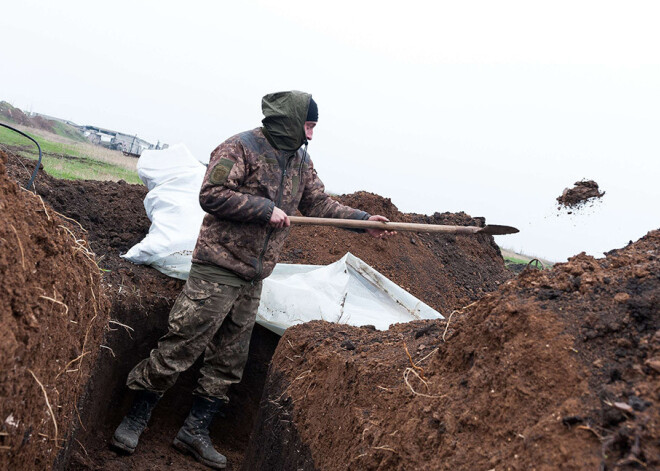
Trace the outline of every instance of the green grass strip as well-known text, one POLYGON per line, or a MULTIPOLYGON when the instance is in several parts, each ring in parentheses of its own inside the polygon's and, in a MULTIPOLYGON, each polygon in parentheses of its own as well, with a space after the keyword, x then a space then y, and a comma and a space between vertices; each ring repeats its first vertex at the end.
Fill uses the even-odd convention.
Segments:
MULTIPOLYGON (((41 147, 43 155, 42 163, 46 172, 55 178, 73 180, 107 180, 116 181, 121 179, 134 184, 142 184, 137 172, 123 167, 98 160, 86 155, 71 145, 49 141, 43 138, 33 135, 41 147)), ((4 127, 0 127, 0 144, 20 147, 19 155, 34 160, 38 160, 38 150, 34 144, 24 137, 4 127)))

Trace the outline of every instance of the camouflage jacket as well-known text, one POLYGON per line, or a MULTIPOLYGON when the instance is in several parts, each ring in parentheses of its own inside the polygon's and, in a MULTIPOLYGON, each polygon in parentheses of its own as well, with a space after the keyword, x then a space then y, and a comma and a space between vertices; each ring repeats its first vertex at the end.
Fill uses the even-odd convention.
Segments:
POLYGON ((257 128, 229 138, 213 151, 200 193, 200 203, 206 213, 193 255, 193 262, 218 266, 231 271, 247 280, 259 280, 269 276, 277 261, 284 242, 289 232, 289 228, 275 229, 268 225, 274 206, 280 207, 287 215, 294 215, 297 209, 305 216, 362 219, 367 219, 370 214, 340 204, 327 195, 309 156, 302 147, 295 151, 278 150, 272 145, 263 128, 257 128))

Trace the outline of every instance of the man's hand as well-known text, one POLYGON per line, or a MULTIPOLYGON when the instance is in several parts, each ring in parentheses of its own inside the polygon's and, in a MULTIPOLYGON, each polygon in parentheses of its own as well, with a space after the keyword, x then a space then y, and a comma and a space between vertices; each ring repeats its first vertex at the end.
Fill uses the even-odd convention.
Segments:
POLYGON ((269 223, 270 226, 277 228, 290 227, 290 221, 286 213, 278 207, 274 207, 269 223))
MULTIPOLYGON (((372 229, 370 228, 365 230, 373 237, 378 238, 386 238, 396 234, 396 231, 391 231, 379 229, 372 229)), ((377 215, 373 215, 367 220, 374 221, 378 221, 389 222, 389 219, 383 216, 377 215)))

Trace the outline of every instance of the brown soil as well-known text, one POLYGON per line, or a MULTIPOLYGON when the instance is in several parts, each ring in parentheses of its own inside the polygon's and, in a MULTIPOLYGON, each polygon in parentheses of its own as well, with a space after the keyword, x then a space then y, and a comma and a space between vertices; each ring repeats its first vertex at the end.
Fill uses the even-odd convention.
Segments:
POLYGON ((70 446, 73 441, 72 436, 78 424, 78 413, 85 413, 80 398, 88 381, 108 319, 109 303, 100 284, 101 274, 88 250, 86 239, 79 227, 61 218, 36 195, 20 189, 16 183, 8 178, 5 169, 7 155, 0 151, 0 300, 0 469, 49 469, 60 455, 60 451, 70 446))
POLYGON ((21 109, 14 107, 10 104, 4 101, 0 102, 0 119, 9 123, 14 123, 44 130, 51 132, 54 132, 54 121, 46 119, 40 116, 28 117, 21 109))
MULTIPOLYGON (((496 288, 512 276, 505 266, 499 249, 490 235, 466 236, 400 233, 386 240, 376 240, 364 235, 335 228, 307 226, 292 227, 291 235, 284 247, 280 262, 325 265, 336 261, 347 252, 352 253, 444 315, 473 301, 496 288)), ((338 197, 343 204, 362 209, 373 214, 381 214, 393 221, 457 225, 485 225, 483 218, 473 218, 463 213, 436 213, 431 216, 401 213, 389 199, 368 192, 359 192, 338 197)))
POLYGON ((385 332, 315 322, 288 329, 273 358, 258 420, 246 458, 246 469, 364 470, 517 469, 660 469, 660 229, 623 249, 613 251, 599 261, 582 253, 548 271, 528 270, 465 310, 455 313, 449 321, 422 321, 398 325, 385 332))
POLYGON ((565 207, 567 208, 578 209, 584 206, 589 200, 598 199, 604 196, 605 192, 600 192, 598 184, 592 180, 583 180, 575 183, 573 188, 567 188, 563 191, 562 195, 556 198, 559 204, 559 208, 565 207))
MULTIPOLYGON (((169 310, 182 285, 181 281, 169 278, 150 268, 131 264, 118 256, 144 237, 150 225, 143 208, 146 187, 121 182, 73 181, 56 180, 41 171, 36 181, 36 190, 55 210, 79 222, 86 229, 90 246, 99 257, 99 265, 104 271, 102 284, 112 304, 111 315, 113 320, 127 326, 111 323, 104 342, 112 351, 104 349, 95 366, 81 413, 86 430, 79 429, 71 446, 66 447, 58 461, 63 469, 81 470, 86 469, 205 469, 190 458, 180 455, 171 448, 170 443, 188 410, 199 364, 182 376, 176 386, 167 393, 155 411, 149 428, 142 437, 139 449, 130 457, 120 456, 109 450, 107 445, 114 429, 129 406, 131 397, 123 385, 128 371, 154 347, 158 338, 164 331, 169 310)), ((376 240, 364 235, 330 228, 294 227, 285 247, 281 262, 323 264, 335 261, 347 251, 352 252, 433 307, 445 314, 473 302, 511 277, 492 238, 487 236, 432 236, 425 234, 400 234, 387 240, 376 240)), ((230 392, 230 403, 224 415, 213 423, 212 436, 219 449, 229 457, 231 469, 240 469, 258 408, 269 362, 279 338, 258 325, 253 335, 250 355, 243 382, 230 392)), ((485 221, 463 214, 437 213, 431 216, 400 213, 390 200, 368 193, 357 193, 338 198, 345 203, 401 221, 483 225, 485 221)), ((8 164, 8 172, 14 179, 25 182, 35 163, 12 155, 8 164)))

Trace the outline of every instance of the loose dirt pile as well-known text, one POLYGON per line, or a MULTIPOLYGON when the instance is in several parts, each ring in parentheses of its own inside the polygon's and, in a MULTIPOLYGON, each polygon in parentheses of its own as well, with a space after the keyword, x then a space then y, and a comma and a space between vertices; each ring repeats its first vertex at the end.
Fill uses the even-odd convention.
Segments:
POLYGON ((516 279, 445 321, 423 321, 398 325, 385 332, 316 322, 288 329, 273 358, 258 420, 246 458, 246 469, 362 470, 367 469, 429 470, 448 469, 656 469, 660 468, 660 233, 655 230, 637 242, 597 260, 582 253, 548 271, 527 270, 516 279))
MULTIPOLYGON (((130 457, 120 457, 108 449, 108 442, 115 428, 128 408, 131 398, 123 386, 128 371, 154 347, 159 336, 163 334, 171 305, 181 289, 182 282, 169 278, 150 268, 131 264, 118 257, 145 236, 150 225, 143 208, 146 187, 124 183, 56 180, 40 171, 35 184, 38 193, 56 210, 78 221, 87 229, 90 246, 99 256, 99 266, 105 270, 102 281, 112 303, 112 319, 124 325, 112 324, 104 342, 113 352, 103 349, 91 381, 82 419, 87 428, 76 435, 77 442, 64 452, 66 469, 76 470, 89 469, 206 469, 171 449, 171 441, 188 411, 199 365, 184 375, 159 404, 135 454, 130 457)), ((377 240, 364 235, 331 228, 294 227, 285 247, 281 262, 323 264, 336 261, 348 250, 362 259, 439 311, 445 314, 469 304, 503 283, 511 277, 492 238, 484 235, 474 237, 419 234, 400 234, 387 240, 377 240)), ((269 362, 279 338, 257 325, 253 334, 249 360, 242 383, 230 391, 230 403, 223 418, 215 419, 211 438, 230 461, 230 469, 240 469, 244 454, 258 409, 269 362)), ((371 194, 361 192, 339 198, 344 203, 387 216, 393 220, 468 225, 483 225, 485 221, 462 214, 438 213, 432 216, 400 213, 390 200, 371 194)), ((12 155, 9 161, 9 174, 23 183, 29 178, 34 163, 12 155)))
POLYGON ((7 102, 1 100, 0 105, 0 119, 8 123, 13 123, 31 127, 45 130, 50 132, 54 132, 54 128, 55 122, 44 118, 40 116, 29 117, 20 109, 13 106, 7 102))
POLYGON ((562 195, 556 198, 559 204, 559 208, 566 207, 564 208, 578 209, 584 206, 589 200, 603 197, 606 192, 600 192, 598 184, 592 180, 583 180, 575 183, 573 188, 565 188, 562 195))
POLYGON ((5 167, 7 155, 0 151, 0 405, 0 469, 22 470, 49 469, 63 450, 73 444, 72 434, 79 425, 79 414, 84 412, 80 399, 90 376, 90 372, 99 351, 104 329, 108 322, 109 304, 100 285, 101 274, 88 249, 86 240, 80 227, 60 217, 37 196, 19 188, 15 182, 7 178, 5 167))

